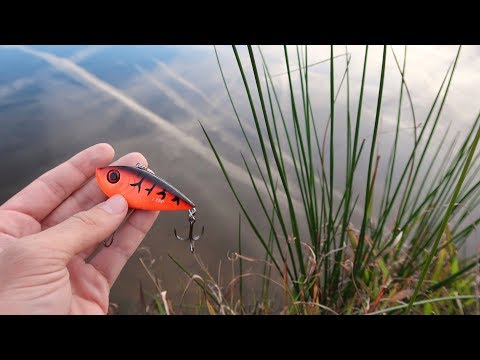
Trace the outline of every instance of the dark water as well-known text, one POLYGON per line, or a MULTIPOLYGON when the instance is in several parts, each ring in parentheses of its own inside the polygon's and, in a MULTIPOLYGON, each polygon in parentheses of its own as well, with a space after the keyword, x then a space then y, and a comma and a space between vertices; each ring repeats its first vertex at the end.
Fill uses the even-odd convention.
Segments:
MULTIPOLYGON (((39 175, 85 148, 99 142, 109 142, 116 150, 116 158, 134 151, 143 153, 154 171, 178 188, 196 203, 198 211, 197 223, 205 225, 206 235, 197 245, 198 252, 213 276, 222 275, 224 284, 230 277, 233 268, 227 254, 237 249, 238 208, 197 121, 203 123, 227 163, 240 194, 255 214, 260 212, 252 190, 248 185, 248 175, 242 168, 241 152, 248 152, 237 124, 218 70, 213 47, 209 46, 95 46, 32 46, 18 48, 0 47, 0 151, 3 161, 0 179, 0 204, 5 201, 39 175), (14 182, 7 174, 15 174, 14 182)), ((187 282, 183 272, 168 258, 169 253, 193 272, 199 271, 199 266, 188 250, 188 245, 173 238, 173 227, 187 231, 186 213, 162 213, 143 243, 156 261, 152 266, 174 303, 180 298, 187 282)), ((477 112, 480 77, 480 47, 464 47, 440 125, 440 133, 453 121, 452 137, 468 130, 477 112)), ((456 47, 431 47, 410 47, 406 75, 418 119, 424 119, 446 70, 455 55, 456 47)), ((130 260, 112 290, 111 301, 119 304, 122 313, 134 312, 138 301, 139 280, 148 291, 154 288, 138 260, 143 250, 130 260)), ((393 138, 401 79, 391 57, 387 67, 379 147, 389 149, 393 138)), ((374 120, 382 48, 371 47, 363 115, 365 120, 360 135, 368 141, 374 120)), ((231 49, 227 47, 218 47, 225 73, 248 133, 254 133, 254 128, 238 70, 231 49)), ((310 75, 310 91, 319 97, 312 100, 315 113, 324 114, 324 118, 318 120, 322 135, 329 112, 329 64, 325 63, 312 68, 310 75)), ((350 87, 357 89, 361 79, 363 47, 348 47, 352 56, 350 87)), ((281 47, 262 47, 273 75, 285 72, 281 47)), ((406 101, 402 109, 404 115, 401 146, 410 149, 412 142, 412 123, 409 106, 406 101)), ((346 96, 342 92, 338 99, 336 133, 345 134, 346 96)), ((244 253, 250 256, 261 256, 260 247, 244 224, 244 253)), ((275 78, 281 101, 289 103, 287 77, 280 75, 275 78)), ((309 51, 309 63, 325 59, 330 55, 327 47, 312 47, 309 51)), ((346 152, 344 135, 336 135, 334 144, 337 157, 346 152)), ((335 171, 336 184, 341 188, 344 182, 344 164, 339 163, 335 171)), ((337 86, 343 74, 345 59, 340 57, 335 60, 337 86)), ((401 163, 406 161, 407 151, 400 151, 397 159, 401 163)), ((185 300, 195 301, 196 293, 190 289, 185 300)), ((355 89, 350 100, 355 105, 359 99, 355 89)), ((403 58, 403 47, 394 47, 399 57, 403 58)), ((358 190, 363 191, 364 179, 358 179, 358 190)), ((344 47, 337 46, 334 54, 345 53, 344 47)), ((378 177, 383 178, 386 169, 380 166, 378 177)), ((294 47, 290 58, 297 59, 294 47)), ((243 48, 240 55, 247 61, 243 48)), ((359 166, 367 166, 363 158, 359 166)))

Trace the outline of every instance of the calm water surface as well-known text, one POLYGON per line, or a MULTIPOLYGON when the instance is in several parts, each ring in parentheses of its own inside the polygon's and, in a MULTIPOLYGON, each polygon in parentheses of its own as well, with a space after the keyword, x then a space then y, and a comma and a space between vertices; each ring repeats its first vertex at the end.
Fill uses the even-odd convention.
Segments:
MULTIPOLYGON (((109 142, 116 150, 116 158, 135 151, 143 153, 154 171, 177 187, 195 202, 198 210, 197 223, 205 225, 206 235, 197 245, 198 252, 211 273, 225 284, 230 278, 232 267, 227 254, 237 249, 238 208, 197 121, 204 124, 229 167, 240 194, 254 212, 261 213, 252 190, 248 185, 248 175, 242 168, 241 152, 248 153, 237 124, 219 72, 212 46, 25 46, 20 47, 0 47, 0 151, 3 161, 0 179, 0 204, 5 201, 39 175, 85 148, 99 142, 109 142)), ((179 301, 187 282, 185 276, 169 258, 169 253, 192 271, 199 271, 199 266, 188 250, 188 245, 173 238, 173 227, 187 231, 186 213, 162 213, 143 243, 155 260, 152 268, 175 303, 179 301)), ((450 123, 449 139, 466 134, 479 109, 480 61, 480 47, 468 46, 463 48, 458 67, 439 127, 437 142, 450 123)), ((445 73, 456 53, 455 46, 412 46, 408 51, 406 78, 414 104, 417 122, 424 120, 445 73)), ((148 291, 154 288, 137 258, 146 252, 142 249, 129 262, 112 290, 111 301, 120 305, 121 313, 136 312, 140 280, 148 291)), ((400 76, 389 49, 380 134, 380 154, 391 146, 395 125, 400 87, 400 76)), ((359 136, 368 140, 372 134, 381 62, 381 47, 371 47, 369 54, 362 125, 359 136)), ((227 79, 248 133, 255 133, 252 118, 233 54, 229 47, 219 47, 218 51, 227 79)), ((322 135, 329 115, 329 62, 311 67, 309 75, 310 92, 316 96, 312 101, 315 113, 324 115, 317 120, 322 135)), ((356 110, 363 58, 363 47, 348 47, 351 58, 350 80, 352 112, 356 110)), ((334 147, 337 157, 345 153, 346 95, 342 90, 337 101, 334 147)), ((413 140, 411 109, 406 100, 402 107, 402 134, 398 158, 400 163, 405 162, 413 140)), ((262 46, 272 74, 280 74, 285 71, 282 47, 262 46)), ((263 253, 244 223, 244 253, 253 258, 263 253)), ((288 78, 282 74, 274 78, 282 102, 288 107, 288 78)), ((329 58, 329 47, 309 47, 309 64, 329 58)), ((336 88, 340 83, 345 67, 345 55, 335 59, 336 88)), ((344 183, 344 164, 339 163, 335 171, 335 180, 340 190, 344 183)), ((403 47, 394 47, 400 62, 403 58, 403 47)), ((195 292, 189 290, 185 301, 195 301, 195 292)), ((336 46, 335 55, 345 54, 345 46, 336 46)), ((357 179, 358 190, 363 191, 364 179, 357 179)), ((473 239, 466 251, 471 252, 477 246, 473 239)), ((385 176, 385 166, 380 166, 378 177, 385 176)), ((242 47, 240 54, 247 61, 249 56, 242 47)), ((295 47, 291 47, 291 60, 296 59, 295 47)), ((359 165, 366 167, 366 159, 362 158, 359 165)))

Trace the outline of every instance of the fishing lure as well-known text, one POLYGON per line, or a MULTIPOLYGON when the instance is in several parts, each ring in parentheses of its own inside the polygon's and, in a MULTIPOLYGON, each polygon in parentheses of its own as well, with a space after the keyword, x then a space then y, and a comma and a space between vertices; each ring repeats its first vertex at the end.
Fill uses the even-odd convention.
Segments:
MULTIPOLYGON (((189 236, 185 238, 178 236, 174 228, 174 234, 180 240, 189 240, 191 253, 195 252, 193 242, 198 240, 204 234, 204 227, 202 227, 201 235, 193 236, 193 226, 196 220, 195 217, 196 209, 194 203, 182 193, 170 184, 160 177, 156 176, 154 172, 138 162, 135 167, 127 166, 110 166, 96 169, 96 180, 102 191, 109 197, 119 193, 127 200, 129 208, 136 209, 156 211, 173 211, 188 210, 190 227, 189 236)), ((110 246, 113 241, 114 233, 111 239, 108 243, 104 241, 104 246, 110 246)))

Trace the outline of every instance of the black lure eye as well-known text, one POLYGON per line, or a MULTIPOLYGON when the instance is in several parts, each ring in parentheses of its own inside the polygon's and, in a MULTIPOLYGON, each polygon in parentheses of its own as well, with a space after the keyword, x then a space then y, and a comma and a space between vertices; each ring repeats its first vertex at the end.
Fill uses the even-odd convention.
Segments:
POLYGON ((107 174, 107 179, 110 183, 114 184, 118 182, 120 178, 120 174, 118 170, 110 170, 107 174))

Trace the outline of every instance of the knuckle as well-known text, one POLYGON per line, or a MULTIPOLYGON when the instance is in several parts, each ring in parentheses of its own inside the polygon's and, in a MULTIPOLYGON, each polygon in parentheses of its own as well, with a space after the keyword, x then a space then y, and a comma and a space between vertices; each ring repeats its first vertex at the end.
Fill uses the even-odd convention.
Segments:
POLYGON ((59 198, 65 198, 70 194, 64 184, 52 178, 41 178, 41 181, 46 184, 47 189, 57 196, 59 198))
POLYGON ((98 223, 96 219, 86 212, 80 212, 74 215, 73 215, 72 219, 79 225, 83 227, 87 227, 92 228, 97 227, 98 223))
POLYGON ((145 224, 144 222, 138 221, 138 219, 135 219, 130 217, 127 221, 127 224, 133 228, 136 231, 143 237, 146 235, 150 227, 145 224))

